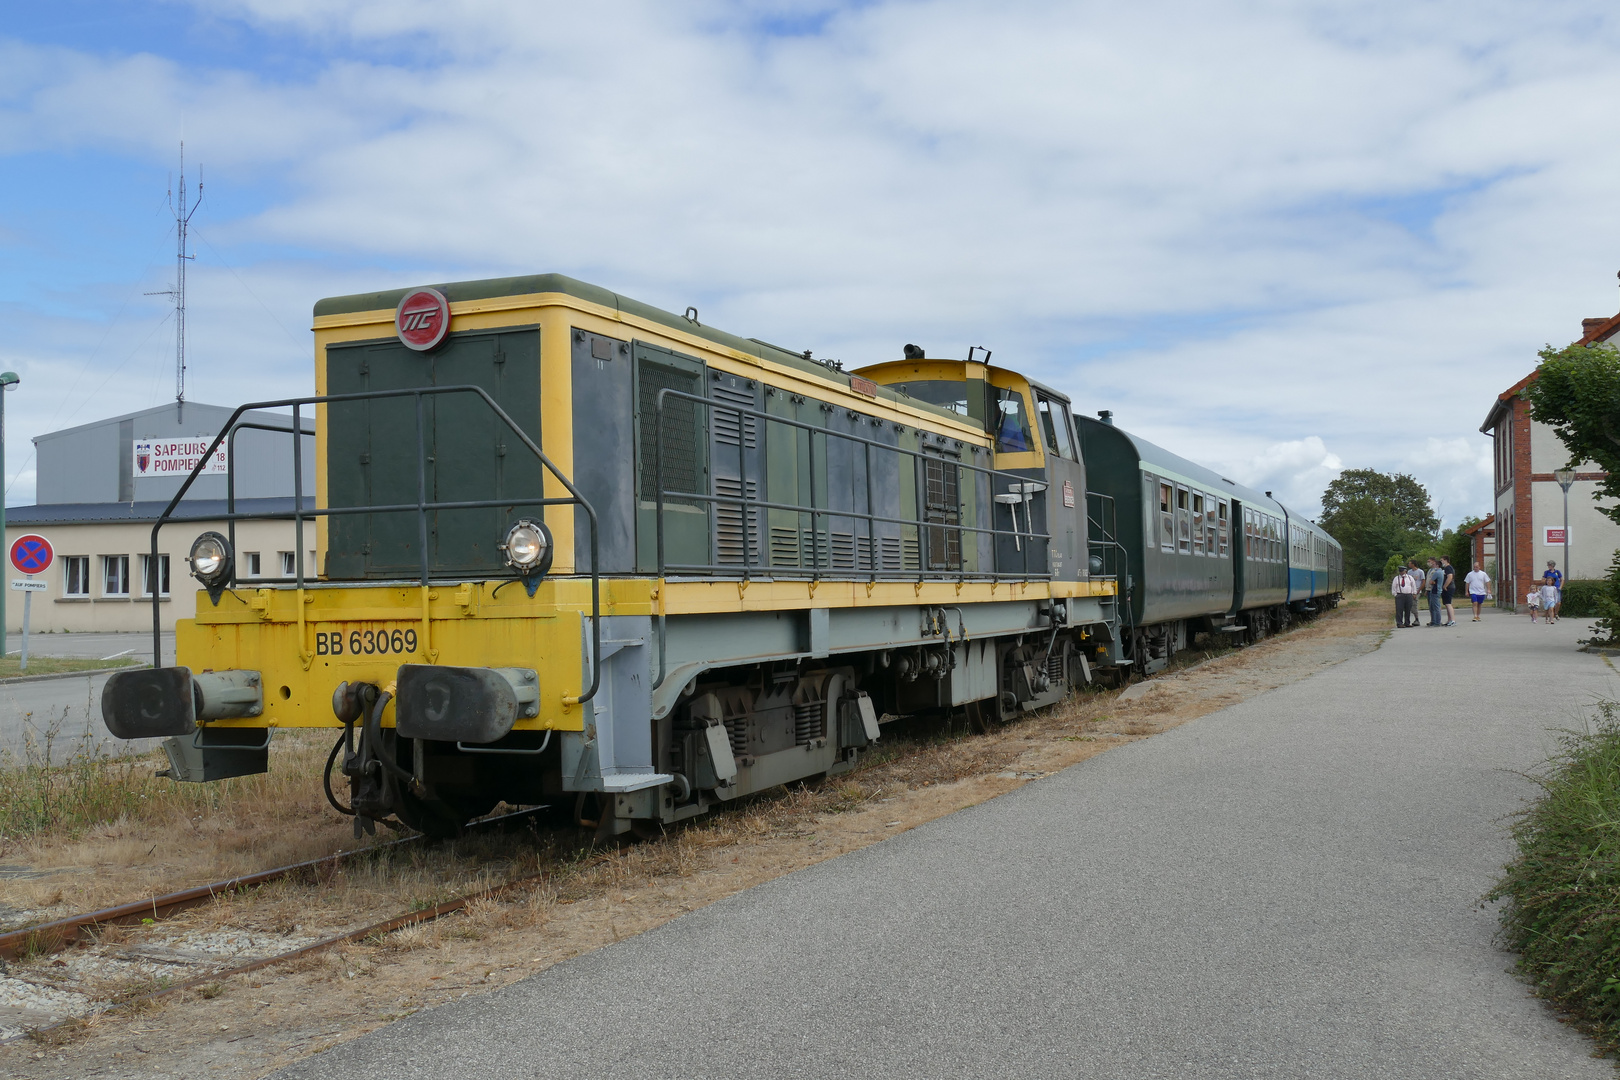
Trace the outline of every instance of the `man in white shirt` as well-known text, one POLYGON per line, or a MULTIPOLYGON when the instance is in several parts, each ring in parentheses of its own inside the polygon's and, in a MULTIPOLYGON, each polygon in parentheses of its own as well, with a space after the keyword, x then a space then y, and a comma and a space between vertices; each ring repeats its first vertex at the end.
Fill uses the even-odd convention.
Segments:
POLYGON ((1489 591, 1489 580, 1482 568, 1482 563, 1476 560, 1473 565, 1473 569, 1465 578, 1468 593, 1474 609, 1473 621, 1481 621, 1482 606, 1488 597, 1489 591))
POLYGON ((1419 581, 1406 567, 1402 567, 1396 574, 1392 583, 1392 593, 1396 602, 1396 628, 1404 628, 1417 625, 1416 598, 1419 591, 1419 581))

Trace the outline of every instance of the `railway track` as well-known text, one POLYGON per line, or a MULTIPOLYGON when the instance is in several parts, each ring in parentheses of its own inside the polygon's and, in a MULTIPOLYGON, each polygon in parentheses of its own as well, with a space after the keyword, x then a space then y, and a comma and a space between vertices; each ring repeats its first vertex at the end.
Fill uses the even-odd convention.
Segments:
MULTIPOLYGON (((80 941, 93 940, 101 927, 158 921, 187 909, 206 904, 239 891, 287 878, 327 875, 346 862, 428 842, 428 838, 418 835, 240 876, 128 903, 17 929, 0 935, 0 958, 7 960, 58 952, 80 941)), ((490 831, 532 819, 546 808, 536 807, 480 820, 467 826, 469 832, 490 831)))

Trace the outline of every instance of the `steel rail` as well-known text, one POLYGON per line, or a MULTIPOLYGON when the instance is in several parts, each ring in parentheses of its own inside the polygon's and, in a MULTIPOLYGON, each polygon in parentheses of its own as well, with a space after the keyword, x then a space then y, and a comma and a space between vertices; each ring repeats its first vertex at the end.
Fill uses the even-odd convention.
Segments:
MULTIPOLYGON (((237 877, 14 930, 0 935, 0 958, 17 959, 23 955, 58 952, 79 941, 91 938, 96 928, 165 918, 175 913, 211 902, 231 893, 314 870, 424 841, 426 836, 416 835, 237 877)), ((474 822, 467 827, 481 830, 535 815, 539 809, 527 809, 474 822)))

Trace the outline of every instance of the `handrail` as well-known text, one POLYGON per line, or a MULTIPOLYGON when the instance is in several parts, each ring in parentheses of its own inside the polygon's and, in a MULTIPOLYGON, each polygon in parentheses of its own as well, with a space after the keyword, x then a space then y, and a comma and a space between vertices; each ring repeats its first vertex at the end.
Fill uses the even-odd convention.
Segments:
MULTIPOLYGON (((594 697, 601 685, 601 629, 598 518, 592 505, 531 438, 481 386, 450 385, 297 397, 243 404, 235 409, 154 523, 151 535, 151 565, 158 566, 160 529, 169 521, 220 520, 220 514, 175 518, 174 511, 224 439, 232 438, 239 427, 284 431, 294 436, 294 509, 289 513, 239 513, 235 512, 234 454, 227 460, 227 520, 233 536, 235 520, 294 520, 298 541, 294 580, 301 597, 305 584, 303 519, 357 513, 417 512, 419 520, 420 580, 425 618, 430 584, 426 513, 431 510, 472 509, 515 505, 576 505, 585 511, 589 525, 591 556, 592 631, 591 685, 577 697, 565 696, 565 704, 582 704, 594 697), (415 503, 380 506, 304 509, 302 495, 302 437, 300 411, 302 406, 403 397, 413 397, 416 407, 418 498, 415 503), (424 397, 468 392, 477 396, 503 421, 568 493, 570 498, 508 499, 433 503, 426 500, 426 455, 423 404, 424 397), (252 421, 239 422, 245 411, 292 407, 293 427, 278 430, 252 421)), ((152 612, 154 642, 153 667, 161 666, 161 612, 158 593, 154 590, 152 612)), ((232 585, 237 581, 233 566, 232 585)))

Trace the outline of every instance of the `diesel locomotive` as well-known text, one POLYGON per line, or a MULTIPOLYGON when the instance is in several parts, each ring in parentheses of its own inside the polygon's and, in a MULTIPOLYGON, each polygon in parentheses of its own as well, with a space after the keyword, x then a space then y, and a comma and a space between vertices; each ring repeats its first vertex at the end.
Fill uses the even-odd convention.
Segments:
MULTIPOLYGON (((226 532, 198 535, 188 562, 207 598, 176 630, 175 658, 111 677, 101 700, 106 726, 120 738, 162 738, 175 780, 206 781, 264 771, 276 729, 325 727, 336 734, 326 768, 327 798, 361 830, 380 822, 446 835, 501 803, 566 807, 606 835, 658 827, 774 785, 847 771, 893 717, 960 710, 988 726, 1055 702, 1085 683, 1159 670, 1200 630, 1258 637, 1339 598, 1343 566, 1332 538, 1277 502, 1073 409, 1068 397, 970 350, 967 359, 938 359, 908 344, 901 359, 847 372, 810 354, 730 334, 561 275, 536 275, 323 299, 314 307, 316 394, 242 406, 215 441, 233 440, 251 410, 290 409, 289 436, 314 411, 317 489, 294 500, 297 561, 288 578, 247 578, 234 563, 236 505, 229 476, 226 532)), ((152 529, 185 527, 184 486, 152 529)))

